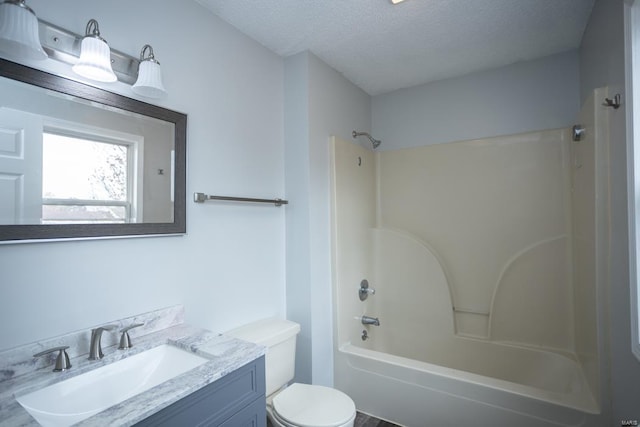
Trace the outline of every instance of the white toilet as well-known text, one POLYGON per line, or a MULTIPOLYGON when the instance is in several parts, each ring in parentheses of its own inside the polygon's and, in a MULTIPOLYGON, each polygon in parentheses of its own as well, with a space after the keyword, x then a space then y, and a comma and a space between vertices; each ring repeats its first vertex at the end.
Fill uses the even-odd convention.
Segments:
POLYGON ((298 324, 290 321, 277 319, 265 319, 234 329, 224 334, 265 346, 267 350, 265 358, 267 409, 268 418, 275 427, 353 427, 356 414, 355 403, 343 392, 327 387, 296 383, 286 386, 294 378, 296 337, 301 328, 298 324))

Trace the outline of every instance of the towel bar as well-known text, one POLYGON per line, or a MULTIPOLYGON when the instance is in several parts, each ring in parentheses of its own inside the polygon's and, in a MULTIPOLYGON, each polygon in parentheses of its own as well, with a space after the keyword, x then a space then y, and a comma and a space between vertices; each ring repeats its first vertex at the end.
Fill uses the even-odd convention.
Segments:
POLYGON ((273 204, 278 207, 290 203, 286 200, 280 199, 278 198, 274 199, 270 199, 250 198, 240 197, 220 196, 208 195, 203 193, 196 192, 194 195, 194 202, 199 203, 203 203, 208 200, 232 201, 243 202, 264 203, 268 203, 273 204))

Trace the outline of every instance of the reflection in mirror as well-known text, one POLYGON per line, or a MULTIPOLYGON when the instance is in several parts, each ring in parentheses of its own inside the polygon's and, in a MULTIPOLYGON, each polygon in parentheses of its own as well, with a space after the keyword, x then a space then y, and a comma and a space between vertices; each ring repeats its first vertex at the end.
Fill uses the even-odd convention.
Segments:
POLYGON ((135 235, 184 233, 186 115, 131 99, 0 59, 0 114, 0 241, 19 241, 47 238, 109 237, 135 235))

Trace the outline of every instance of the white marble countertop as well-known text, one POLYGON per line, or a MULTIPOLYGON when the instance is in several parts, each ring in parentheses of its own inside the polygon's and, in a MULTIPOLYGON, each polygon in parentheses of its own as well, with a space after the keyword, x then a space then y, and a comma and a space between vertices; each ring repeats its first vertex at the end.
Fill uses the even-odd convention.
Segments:
POLYGON ((201 329, 182 324, 136 338, 131 349, 125 350, 117 350, 115 345, 104 349, 105 357, 98 361, 91 361, 86 358, 86 354, 71 359, 72 368, 64 372, 52 372, 52 366, 0 382, 0 425, 13 427, 28 426, 38 426, 38 424, 16 400, 15 396, 23 395, 50 385, 139 353, 162 344, 169 344, 209 359, 210 361, 181 375, 109 408, 77 424, 79 426, 130 426, 144 419, 227 374, 260 357, 266 352, 264 347, 201 329))

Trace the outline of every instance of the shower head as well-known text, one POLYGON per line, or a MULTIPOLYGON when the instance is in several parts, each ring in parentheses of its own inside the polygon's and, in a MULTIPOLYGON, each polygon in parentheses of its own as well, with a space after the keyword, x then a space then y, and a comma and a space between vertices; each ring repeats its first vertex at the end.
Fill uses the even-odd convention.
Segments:
POLYGON ((371 142, 374 149, 378 148, 382 141, 374 139, 369 133, 365 132, 358 132, 354 130, 352 133, 353 138, 355 138, 359 136, 366 136, 370 141, 371 142))

